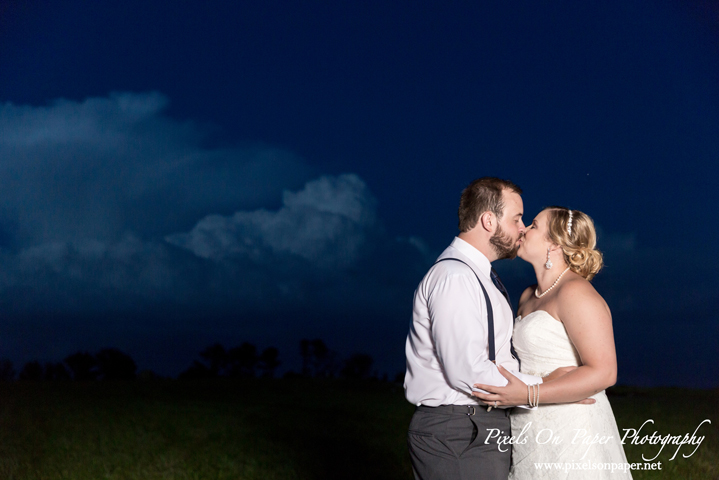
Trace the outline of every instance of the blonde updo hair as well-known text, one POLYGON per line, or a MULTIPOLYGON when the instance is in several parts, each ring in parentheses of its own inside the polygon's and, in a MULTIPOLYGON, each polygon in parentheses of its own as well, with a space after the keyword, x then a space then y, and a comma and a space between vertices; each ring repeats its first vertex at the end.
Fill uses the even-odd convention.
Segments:
POLYGON ((568 227, 570 216, 570 210, 564 207, 552 206, 545 209, 548 213, 548 239, 562 248, 564 259, 571 270, 589 281, 602 269, 603 259, 601 252, 596 249, 596 230, 592 219, 582 211, 572 210, 571 234, 568 227))

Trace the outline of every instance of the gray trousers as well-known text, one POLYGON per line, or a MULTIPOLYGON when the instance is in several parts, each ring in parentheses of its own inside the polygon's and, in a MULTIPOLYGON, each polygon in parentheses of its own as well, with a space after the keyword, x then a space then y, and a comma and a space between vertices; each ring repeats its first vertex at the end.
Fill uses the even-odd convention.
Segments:
POLYGON ((496 434, 491 440, 487 441, 491 429, 499 429, 501 436, 511 436, 509 411, 505 409, 493 409, 488 413, 486 407, 450 406, 431 407, 419 406, 414 414, 409 427, 408 438, 409 448, 415 479, 422 480, 506 480, 509 473, 511 457, 511 446, 506 444, 501 445, 503 452, 499 449, 496 434))

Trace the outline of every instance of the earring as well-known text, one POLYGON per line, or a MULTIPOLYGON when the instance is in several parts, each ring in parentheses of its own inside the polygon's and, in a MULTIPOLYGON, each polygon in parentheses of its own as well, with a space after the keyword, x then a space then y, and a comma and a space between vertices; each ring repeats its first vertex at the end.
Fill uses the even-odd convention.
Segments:
POLYGON ((546 269, 551 269, 553 265, 550 258, 550 249, 548 246, 547 255, 547 260, 544 266, 545 266, 546 269))

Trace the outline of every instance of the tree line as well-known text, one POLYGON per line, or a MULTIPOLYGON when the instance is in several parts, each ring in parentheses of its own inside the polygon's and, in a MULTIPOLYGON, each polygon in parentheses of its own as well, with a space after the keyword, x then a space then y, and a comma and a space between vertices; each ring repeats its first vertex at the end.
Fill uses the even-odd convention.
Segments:
MULTIPOLYGON (((33 381, 47 380, 51 381, 64 380, 86 381, 105 380, 132 380, 138 378, 137 365, 129 355, 115 348, 105 348, 94 354, 82 350, 67 357, 61 362, 47 362, 31 361, 26 363, 18 373, 10 360, 0 358, 0 381, 24 380, 33 381)), ((190 366, 179 375, 179 379, 235 378, 249 378, 253 377, 274 378, 281 363, 278 349, 270 346, 260 352, 255 345, 245 342, 238 346, 226 348, 219 342, 209 346, 199 353, 199 359, 194 360, 190 366)), ((283 376, 290 377, 363 379, 377 378, 377 372, 372 370, 373 360, 371 356, 363 353, 355 353, 344 359, 336 352, 328 348, 322 339, 302 339, 299 343, 299 350, 302 360, 300 372, 289 371, 283 376)), ((139 376, 143 378, 157 378, 152 372, 142 372, 139 376)))
POLYGON ((137 367, 133 359, 128 355, 115 348, 105 348, 93 355, 86 351, 81 351, 68 356, 61 362, 47 362, 43 364, 38 361, 27 362, 16 376, 12 362, 6 359, 0 360, 0 381, 9 381, 14 379, 35 381, 44 380, 75 380, 79 381, 98 380, 131 380, 136 378, 137 367))

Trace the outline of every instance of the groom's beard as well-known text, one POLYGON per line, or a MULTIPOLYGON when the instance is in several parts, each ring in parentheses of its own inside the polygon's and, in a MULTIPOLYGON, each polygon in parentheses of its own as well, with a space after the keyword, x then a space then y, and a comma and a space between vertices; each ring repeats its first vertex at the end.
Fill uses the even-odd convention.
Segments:
POLYGON ((512 259, 516 257, 519 246, 516 241, 509 235, 504 232, 499 225, 498 225, 494 235, 490 239, 490 243, 497 254, 498 260, 505 259, 512 259))

